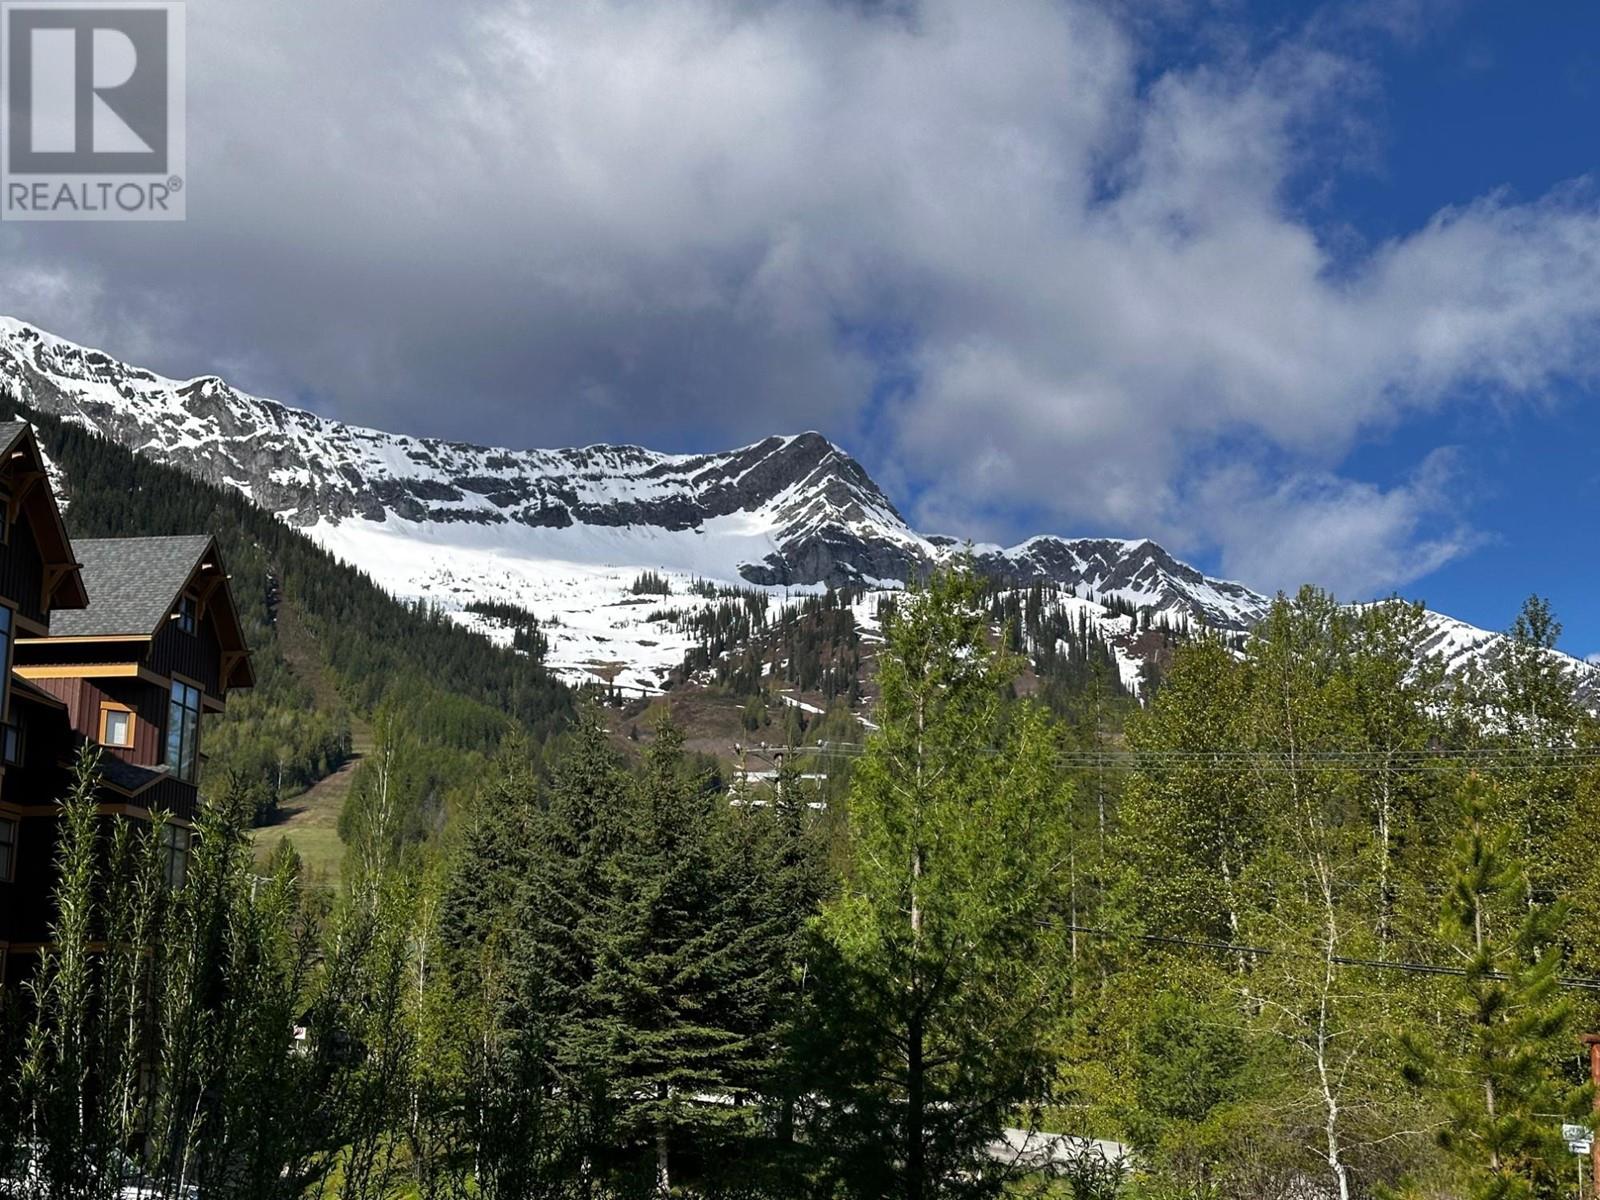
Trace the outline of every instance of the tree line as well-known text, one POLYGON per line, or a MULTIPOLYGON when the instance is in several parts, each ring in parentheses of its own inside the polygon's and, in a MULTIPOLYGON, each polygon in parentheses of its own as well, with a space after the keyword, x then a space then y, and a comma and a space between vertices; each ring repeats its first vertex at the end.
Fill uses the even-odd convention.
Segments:
POLYGON ((409 707, 417 737, 435 746, 442 756, 484 760, 515 730, 542 741, 568 724, 572 711, 572 694, 544 668, 547 643, 531 614, 506 608, 476 611, 513 626, 514 648, 499 648, 427 603, 397 601, 361 572, 318 547, 308 537, 239 494, 143 456, 69 422, 7 400, 3 415, 31 421, 46 453, 62 470, 68 529, 76 537, 123 537, 211 532, 218 538, 257 674, 256 687, 231 701, 227 713, 207 731, 206 783, 211 791, 225 790, 232 776, 244 782, 259 820, 270 820, 280 801, 334 770, 350 755, 353 715, 369 715, 385 705, 409 707))
POLYGON ((1 1123, 61 1196, 106 1195, 113 1164, 132 1164, 164 1195, 401 1197, 944 1197, 1028 1195, 1149 1200, 1316 1197, 1556 1197, 1575 1177, 1560 1125, 1586 1122, 1591 1105, 1577 1035, 1595 1022, 1600 939, 1593 844, 1600 739, 1552 648, 1559 630, 1544 604, 1530 603, 1503 650, 1454 680, 1422 655, 1422 610, 1396 601, 1350 609, 1311 589, 1280 601, 1241 649, 1203 638, 1176 647, 1162 687, 1143 711, 1108 705, 1072 722, 1016 692, 1021 660, 981 583, 960 572, 939 575, 886 610, 872 731, 825 808, 795 770, 756 787, 713 784, 665 723, 635 766, 588 710, 545 752, 508 736, 471 793, 424 836, 409 834, 430 753, 401 709, 385 716, 342 825, 349 858, 336 895, 303 886, 288 848, 259 879, 248 864, 236 791, 208 799, 188 880, 175 887, 159 855, 159 830, 98 823, 77 792, 67 801, 56 937, 17 1016, 1 1123))

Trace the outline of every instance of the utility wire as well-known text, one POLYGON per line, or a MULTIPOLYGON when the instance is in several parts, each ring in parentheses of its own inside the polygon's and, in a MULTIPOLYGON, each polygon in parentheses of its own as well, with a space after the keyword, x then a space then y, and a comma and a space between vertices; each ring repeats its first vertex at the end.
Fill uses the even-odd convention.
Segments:
MULTIPOLYGON (((1443 749, 1436 751, 1313 750, 1293 753, 1267 750, 1149 750, 1124 749, 1059 751, 1053 758, 1062 767, 1090 769, 1111 767, 1193 771, 1236 772, 1247 769, 1294 773, 1339 770, 1362 773, 1386 772, 1450 772, 1464 767, 1487 772, 1496 772, 1561 767, 1600 766, 1600 748, 1554 747, 1545 749, 1501 748, 1443 749)), ((830 742, 790 748, 793 755, 844 759, 859 758, 868 751, 863 743, 830 742)), ((990 757, 1002 752, 985 746, 966 752, 990 757)))
MULTIPOLYGON (((1282 950, 1207 939, 1186 938, 1169 935, 1123 933, 1099 927, 1062 923, 1061 928, 1080 934, 1116 940, 1130 940, 1185 948, 1213 950, 1256 957, 1292 957, 1320 961, 1332 961, 1335 965, 1437 976, 1464 977, 1470 973, 1466 968, 1398 960, 1385 960, 1339 955, 1329 956, 1315 955, 1302 951, 1282 950)), ((1562 976, 1557 979, 1560 987, 1578 990, 1600 991, 1600 979, 1562 976)), ((1504 972, 1488 971, 1482 973, 1483 977, 1503 981, 1510 977, 1504 972)))

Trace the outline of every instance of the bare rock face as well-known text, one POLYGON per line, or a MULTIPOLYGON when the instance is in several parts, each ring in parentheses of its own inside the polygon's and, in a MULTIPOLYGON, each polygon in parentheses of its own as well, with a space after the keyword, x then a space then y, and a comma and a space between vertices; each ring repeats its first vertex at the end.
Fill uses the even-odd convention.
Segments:
MULTIPOLYGON (((218 484, 238 488, 263 507, 300 526, 356 521, 466 524, 538 530, 649 528, 675 532, 703 529, 722 518, 750 517, 770 534, 770 552, 728 566, 728 574, 763 587, 907 582, 962 550, 953 538, 926 538, 913 530, 860 464, 817 432, 775 438, 723 453, 671 456, 635 446, 600 445, 559 450, 513 450, 399 435, 350 426, 240 392, 215 376, 172 381, 16 322, 0 322, 0 389, 31 407, 61 416, 218 484)), ((1012 549, 983 547, 972 556, 980 571, 1017 583, 1044 580, 1178 613, 1224 628, 1244 629, 1265 610, 1266 600, 1240 585, 1208 579, 1150 542, 1039 538, 1012 549)))
MULTIPOLYGON (((923 577, 937 565, 967 552, 978 571, 1018 587, 1042 581, 1224 631, 1246 631, 1268 611, 1270 599, 1238 583, 1210 578, 1149 540, 1037 537, 1013 547, 965 546, 954 538, 914 532, 862 465, 818 432, 776 437, 723 453, 672 455, 624 444, 549 450, 515 450, 399 435, 344 424, 240 392, 215 376, 173 381, 16 321, 0 318, 0 392, 29 407, 73 421, 129 447, 246 494, 260 506, 301 527, 396 521, 435 531, 481 526, 504 534, 583 536, 586 530, 706 534, 732 524, 757 532, 758 552, 718 566, 720 576, 764 587, 897 584, 923 577)), ((1453 668, 1491 659, 1502 637, 1435 614, 1437 653, 1453 668)), ((1564 657, 1584 695, 1600 702, 1600 669, 1564 657)))

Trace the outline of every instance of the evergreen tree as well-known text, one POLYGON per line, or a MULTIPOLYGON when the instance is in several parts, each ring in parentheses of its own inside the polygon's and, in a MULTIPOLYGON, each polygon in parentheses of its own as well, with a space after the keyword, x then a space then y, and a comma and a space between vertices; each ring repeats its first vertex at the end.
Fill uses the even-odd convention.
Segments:
POLYGON ((1446 1115, 1437 1139, 1458 1168, 1462 1194, 1470 1200, 1524 1200, 1556 1186, 1566 1155, 1558 1119, 1582 1121, 1590 1091, 1563 1081, 1559 1062, 1572 1054, 1572 1008, 1560 991, 1562 905, 1527 907, 1522 866, 1508 853, 1509 832, 1491 825, 1492 791, 1480 776, 1470 776, 1461 792, 1461 833, 1452 859, 1453 877, 1443 908, 1440 932, 1466 968, 1457 992, 1460 1023, 1428 1037, 1412 1031, 1405 1038, 1407 1079, 1436 1097, 1446 1115))
POLYGON ((747 932, 747 953, 738 1007, 731 1015, 750 1043, 735 1068, 742 1092, 758 1098, 766 1110, 759 1129, 746 1129, 743 1156, 754 1167, 740 1183, 765 1186, 773 1195, 795 1195, 816 1151, 799 1137, 801 1110, 810 1088, 810 1063, 803 1057, 801 1035, 812 998, 812 943, 808 927, 832 889, 827 822, 823 819, 821 793, 813 781, 803 779, 796 754, 783 759, 770 803, 757 803, 754 791, 746 784, 730 817, 723 852, 737 908, 735 919, 747 932))
POLYGON ((744 1017, 750 1000, 750 973, 761 969, 751 950, 758 933, 740 920, 741 890, 754 882, 735 875, 718 836, 726 818, 720 800, 684 769, 681 734, 670 724, 661 725, 650 748, 645 773, 634 792, 616 852, 605 865, 606 910, 589 1000, 614 1080, 617 1136, 622 1145, 649 1146, 654 1187, 663 1194, 671 1188, 673 1147, 685 1141, 706 1145, 741 1134, 751 1096, 739 1068, 760 1050, 744 1017))
POLYGON ((820 1071, 816 1137, 831 1159, 824 1172, 851 1195, 923 1197, 992 1193, 1002 1182, 985 1149, 1004 1124, 1028 1120, 1049 1093, 1067 972, 1064 937, 1067 798, 1053 760, 1054 740, 1044 714, 1028 704, 1007 710, 1002 697, 1015 673, 1016 661, 990 641, 975 579, 966 571, 940 575, 901 602, 887 621, 879 669, 878 727, 853 778, 850 800, 850 867, 841 895, 824 910, 813 1052, 820 1071))
POLYGON ((539 1181, 570 1180, 582 1195, 591 1194, 613 1153, 615 1075, 599 1010, 603 990, 597 981, 612 884, 608 866, 627 827, 630 785, 621 759, 597 713, 584 708, 566 747, 543 807, 530 810, 526 870, 514 900, 506 954, 512 982, 508 1025, 509 1052, 502 1055, 500 1067, 514 1072, 508 1094, 551 1093, 560 1096, 559 1109, 544 1095, 522 1101, 522 1112, 508 1114, 511 1120, 532 1122, 506 1142, 521 1156, 511 1161, 526 1187, 539 1181))

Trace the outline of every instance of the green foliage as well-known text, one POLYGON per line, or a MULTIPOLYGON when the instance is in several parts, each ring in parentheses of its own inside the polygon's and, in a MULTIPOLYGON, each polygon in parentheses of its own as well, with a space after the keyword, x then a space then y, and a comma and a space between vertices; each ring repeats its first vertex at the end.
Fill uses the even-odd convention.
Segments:
POLYGON ((654 570, 646 570, 638 575, 630 585, 629 590, 632 595, 659 595, 663 596, 671 594, 670 584, 664 576, 654 570))
POLYGON ((394 600, 373 582, 234 490, 203 482, 53 417, 11 405, 8 410, 33 422, 42 445, 66 475, 71 533, 89 537, 215 532, 220 542, 259 677, 253 696, 231 706, 220 725, 207 731, 207 786, 216 789, 232 774, 249 780, 255 807, 268 812, 282 796, 334 766, 349 752, 349 709, 369 714, 386 702, 409 706, 420 739, 454 750, 492 752, 514 724, 541 739, 563 727, 571 714, 570 693, 546 672, 536 640, 517 651, 496 647, 433 607, 394 600), (300 620, 313 649, 311 662, 302 654, 292 669, 279 618, 286 607, 300 620), (337 688, 337 702, 322 693, 316 676, 325 671, 337 688))
MULTIPOLYGON (((726 786, 665 726, 635 766, 591 711, 543 743, 487 700, 425 685, 385 694, 343 818, 349 854, 340 894, 302 897, 292 852, 255 880, 240 849, 253 794, 241 785, 206 807, 187 885, 166 888, 158 829, 96 817, 84 781, 64 806, 56 930, 0 1105, 0 1143, 41 1133, 59 1188, 96 1192, 114 1149, 128 1150, 165 1185, 198 1180, 209 1194, 464 1197, 844 1197, 989 1195, 1206 1200, 1240 1197, 1556 1197, 1572 1164, 1556 1137, 1561 1117, 1587 1111, 1573 1035, 1600 1014, 1561 974, 1600 961, 1600 877, 1592 850, 1600 772, 1567 750, 1600 744, 1548 654, 1555 627, 1542 604, 1530 604, 1507 651, 1461 684, 1422 657, 1423 613, 1397 601, 1347 609, 1315 589, 1282 599, 1250 638, 1177 644, 1153 702, 1131 715, 1081 627, 1056 625, 1047 593, 1011 599, 958 572, 888 604, 869 733, 842 696, 803 730, 753 691, 752 721, 794 741, 778 779, 726 786), (1002 1127, 1120 1140, 1134 1157, 1095 1151, 1034 1173, 990 1156, 1002 1127), (1060 722, 1016 683, 1024 654, 1060 722), (1137 761, 1087 757, 1125 744, 1137 761)), ((763 627, 792 658, 799 629, 781 615, 763 627)), ((819 632, 849 609, 816 597, 819 632)))
POLYGON ((548 653, 549 643, 541 628, 537 615, 524 607, 505 601, 475 600, 467 601, 464 608, 511 632, 513 649, 527 655, 535 661, 543 661, 548 653))
POLYGON ((277 654, 256 654, 257 686, 231 696, 226 715, 206 727, 206 787, 225 786, 230 777, 247 782, 254 823, 263 824, 273 820, 282 801, 336 770, 351 753, 350 721, 343 708, 318 709, 314 693, 293 675, 277 654))
POLYGON ((109 1195, 109 1141, 120 1115, 110 1104, 90 1105, 91 1074, 96 1061, 120 1063, 133 1041, 102 1008, 109 987, 90 948, 103 925, 97 877, 101 855, 99 822, 96 813, 97 751, 86 751, 77 759, 70 792, 64 801, 61 832, 56 853, 56 918, 51 927, 52 946, 44 952, 29 987, 34 1011, 20 1076, 22 1145, 35 1148, 36 1184, 44 1195, 109 1195))
POLYGON ((920 1197, 993 1193, 1003 1180, 985 1149, 1004 1123, 1035 1118, 1049 1096, 1067 964, 1063 923, 1068 797, 1053 763, 1054 741, 1040 709, 1002 703, 1017 660, 990 644, 975 581, 965 573, 939 577, 897 606, 886 626, 878 676, 881 699, 866 756, 854 772, 850 800, 850 865, 840 896, 828 905, 819 926, 818 988, 808 1051, 817 1064, 818 1138, 826 1148, 823 1172, 850 1195, 920 1197))
POLYGON ((459 1021, 459 1075, 444 1085, 461 1097, 458 1137, 471 1146, 477 1185, 490 1195, 563 1195, 586 1179, 596 1195, 651 1195, 664 1180, 708 1195, 728 1187, 766 1188, 793 1168, 797 1083, 784 1084, 786 1032, 797 1018, 803 927, 826 883, 809 808, 798 802, 773 808, 733 807, 693 769, 670 725, 656 731, 642 775, 632 777, 593 714, 582 717, 545 787, 514 748, 497 762, 494 781, 473 806, 444 888, 439 925, 459 1021))
POLYGON ((184 1189, 245 1198, 283 1195, 284 1179, 313 1181, 316 1158, 341 1139, 337 1125, 307 1118, 336 1092, 336 1073, 315 1071, 311 1060, 293 1054, 290 1032, 309 995, 313 925, 302 903, 293 856, 280 854, 268 879, 252 877, 246 829, 249 801, 238 791, 201 807, 187 877, 179 886, 169 873, 165 818, 138 823, 97 814, 95 757, 83 755, 63 807, 52 941, 31 981, 33 1012, 13 1108, 23 1159, 34 1164, 22 1177, 42 1197, 113 1197, 131 1171, 153 1195, 184 1194, 184 1189))
MULTIPOLYGON (((1593 857, 1576 849, 1594 820, 1592 769, 1555 754, 1592 736, 1554 659, 1548 610, 1533 603, 1513 629, 1511 646, 1474 677, 1455 684, 1422 651, 1427 630, 1419 607, 1392 601, 1351 609, 1310 588, 1279 602, 1240 649, 1216 639, 1179 646, 1152 705, 1128 724, 1129 744, 1150 757, 1131 772, 1112 821, 1113 884, 1081 919, 1107 933, 1094 960, 1106 984, 1081 996, 1068 1051, 1080 1119, 1100 1130, 1120 1128, 1140 1148, 1151 1193, 1249 1195, 1284 1191, 1356 1197, 1411 1186, 1419 1196, 1466 1195, 1462 1162, 1439 1153, 1433 1130, 1471 1128, 1469 1113, 1451 1106, 1449 1085, 1487 1069, 1469 1017, 1491 984, 1461 936, 1462 899, 1451 851, 1464 824, 1484 830, 1507 890, 1490 899, 1504 930, 1495 961, 1533 1030, 1552 1034, 1523 1041, 1519 1062, 1532 1080, 1559 1081, 1576 1056, 1558 1020, 1556 959, 1530 949, 1557 944, 1545 907, 1552 897, 1592 895, 1593 857), (1470 761, 1497 773, 1477 819, 1464 818, 1455 801, 1470 761), (1436 916, 1441 893, 1454 895, 1455 931, 1442 933, 1436 916), (1403 1067, 1427 1087, 1400 1088, 1403 1067), (1527 917, 1541 932, 1512 933, 1527 917)), ((1546 1148, 1574 1097, 1562 1088, 1514 1101, 1526 1135, 1546 1148)), ((1594 950, 1569 921, 1562 940, 1577 958, 1594 950)), ((1528 1172, 1541 1196, 1554 1177, 1528 1172)))
POLYGON ((1461 1194, 1473 1200, 1524 1200, 1560 1187, 1567 1154, 1556 1119, 1586 1123, 1591 1091, 1563 1080, 1557 1066, 1573 1047, 1573 1006, 1557 987, 1563 958, 1559 937, 1565 906, 1529 905, 1522 869, 1508 856, 1508 834, 1490 824, 1492 790, 1481 777, 1471 776, 1461 789, 1461 825, 1451 864, 1453 872, 1442 913, 1440 934, 1465 963, 1465 973, 1455 995, 1459 1015, 1444 1039, 1407 1033, 1405 1073, 1410 1082, 1435 1094, 1445 1113, 1437 1138, 1458 1168, 1461 1194))

